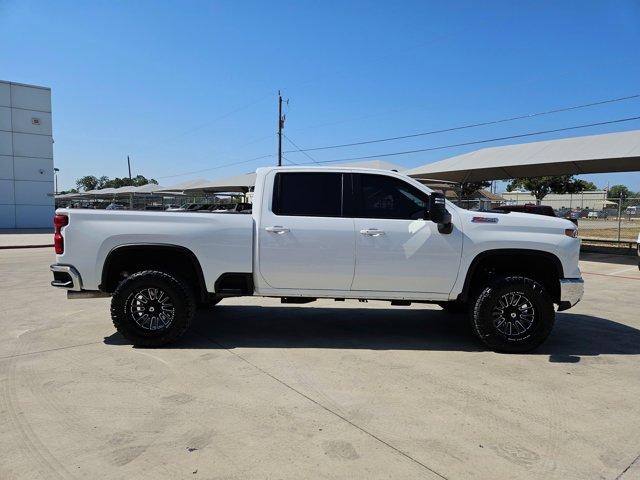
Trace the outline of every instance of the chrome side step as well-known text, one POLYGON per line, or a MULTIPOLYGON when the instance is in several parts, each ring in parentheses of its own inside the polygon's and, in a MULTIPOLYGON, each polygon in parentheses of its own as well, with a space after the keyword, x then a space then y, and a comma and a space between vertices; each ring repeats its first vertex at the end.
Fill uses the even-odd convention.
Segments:
POLYGON ((112 295, 105 292, 90 290, 73 291, 69 290, 67 293, 67 299, 77 299, 98 298, 102 298, 109 297, 112 295))

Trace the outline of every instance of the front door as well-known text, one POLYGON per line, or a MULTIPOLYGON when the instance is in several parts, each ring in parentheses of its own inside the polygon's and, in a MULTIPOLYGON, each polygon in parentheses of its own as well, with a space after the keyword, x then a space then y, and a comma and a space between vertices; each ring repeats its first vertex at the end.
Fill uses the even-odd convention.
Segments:
POLYGON ((272 197, 264 200, 258 234, 259 250, 259 270, 262 277, 270 287, 278 289, 315 290, 349 290, 354 275, 355 247, 354 219, 345 217, 343 201, 343 183, 348 174, 329 172, 293 172, 275 172, 272 197))
POLYGON ((454 227, 452 233, 444 234, 439 232, 436 224, 424 218, 428 203, 428 194, 399 178, 381 174, 362 174, 354 176, 356 197, 355 220, 356 244, 356 265, 352 290, 363 291, 413 292, 422 293, 450 293, 456 279, 461 256, 462 234, 455 224, 457 219, 454 215, 454 227))

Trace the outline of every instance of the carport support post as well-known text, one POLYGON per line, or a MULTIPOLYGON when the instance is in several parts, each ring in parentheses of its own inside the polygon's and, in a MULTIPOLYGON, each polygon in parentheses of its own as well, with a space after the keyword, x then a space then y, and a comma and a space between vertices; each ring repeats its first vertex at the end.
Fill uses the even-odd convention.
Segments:
POLYGON ((133 210, 134 208, 133 192, 129 194, 130 198, 130 210, 133 210))
POLYGON ((618 236, 617 238, 619 243, 621 239, 621 213, 622 199, 622 195, 621 195, 618 200, 618 236))

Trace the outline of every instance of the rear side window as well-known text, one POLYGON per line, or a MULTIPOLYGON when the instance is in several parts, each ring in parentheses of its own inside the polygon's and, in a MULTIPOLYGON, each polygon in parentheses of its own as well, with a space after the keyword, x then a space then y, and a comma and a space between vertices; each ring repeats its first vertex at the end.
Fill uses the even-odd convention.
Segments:
POLYGON ((342 174, 338 173, 310 172, 292 172, 290 173, 277 173, 275 179, 273 201, 273 213, 277 215, 338 217, 342 216, 342 174))
POLYGON ((397 178, 381 175, 363 174, 360 177, 360 188, 358 217, 365 218, 400 219, 423 219, 427 208, 427 196, 424 192, 397 178))

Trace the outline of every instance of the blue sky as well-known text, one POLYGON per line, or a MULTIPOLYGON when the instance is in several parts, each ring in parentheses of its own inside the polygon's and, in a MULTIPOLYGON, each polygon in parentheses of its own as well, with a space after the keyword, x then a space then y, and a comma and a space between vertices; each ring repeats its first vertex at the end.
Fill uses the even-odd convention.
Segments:
MULTIPOLYGON (((398 2, 324 1, 251 2, 231 1, 47 2, 0 0, 0 79, 50 86, 53 94, 54 153, 61 189, 73 186, 74 179, 85 174, 126 176, 126 154, 131 155, 134 173, 157 178, 163 186, 199 177, 212 178, 246 172, 276 162, 275 156, 231 166, 224 165, 276 153, 277 89, 289 98, 285 133, 302 148, 407 134, 518 115, 640 93, 640 1, 562 1, 501 2, 407 1, 398 2)), ((401 141, 309 153, 319 161, 438 146, 640 115, 640 99, 524 120, 401 141)), ((420 165, 478 148, 474 146, 385 158, 408 167, 420 165)), ((640 128, 638 121, 529 138, 521 141, 542 140, 640 128)), ((640 191, 640 173, 586 176, 601 187, 619 182, 640 191)), ((297 163, 311 161, 298 152, 286 156, 297 163)))

